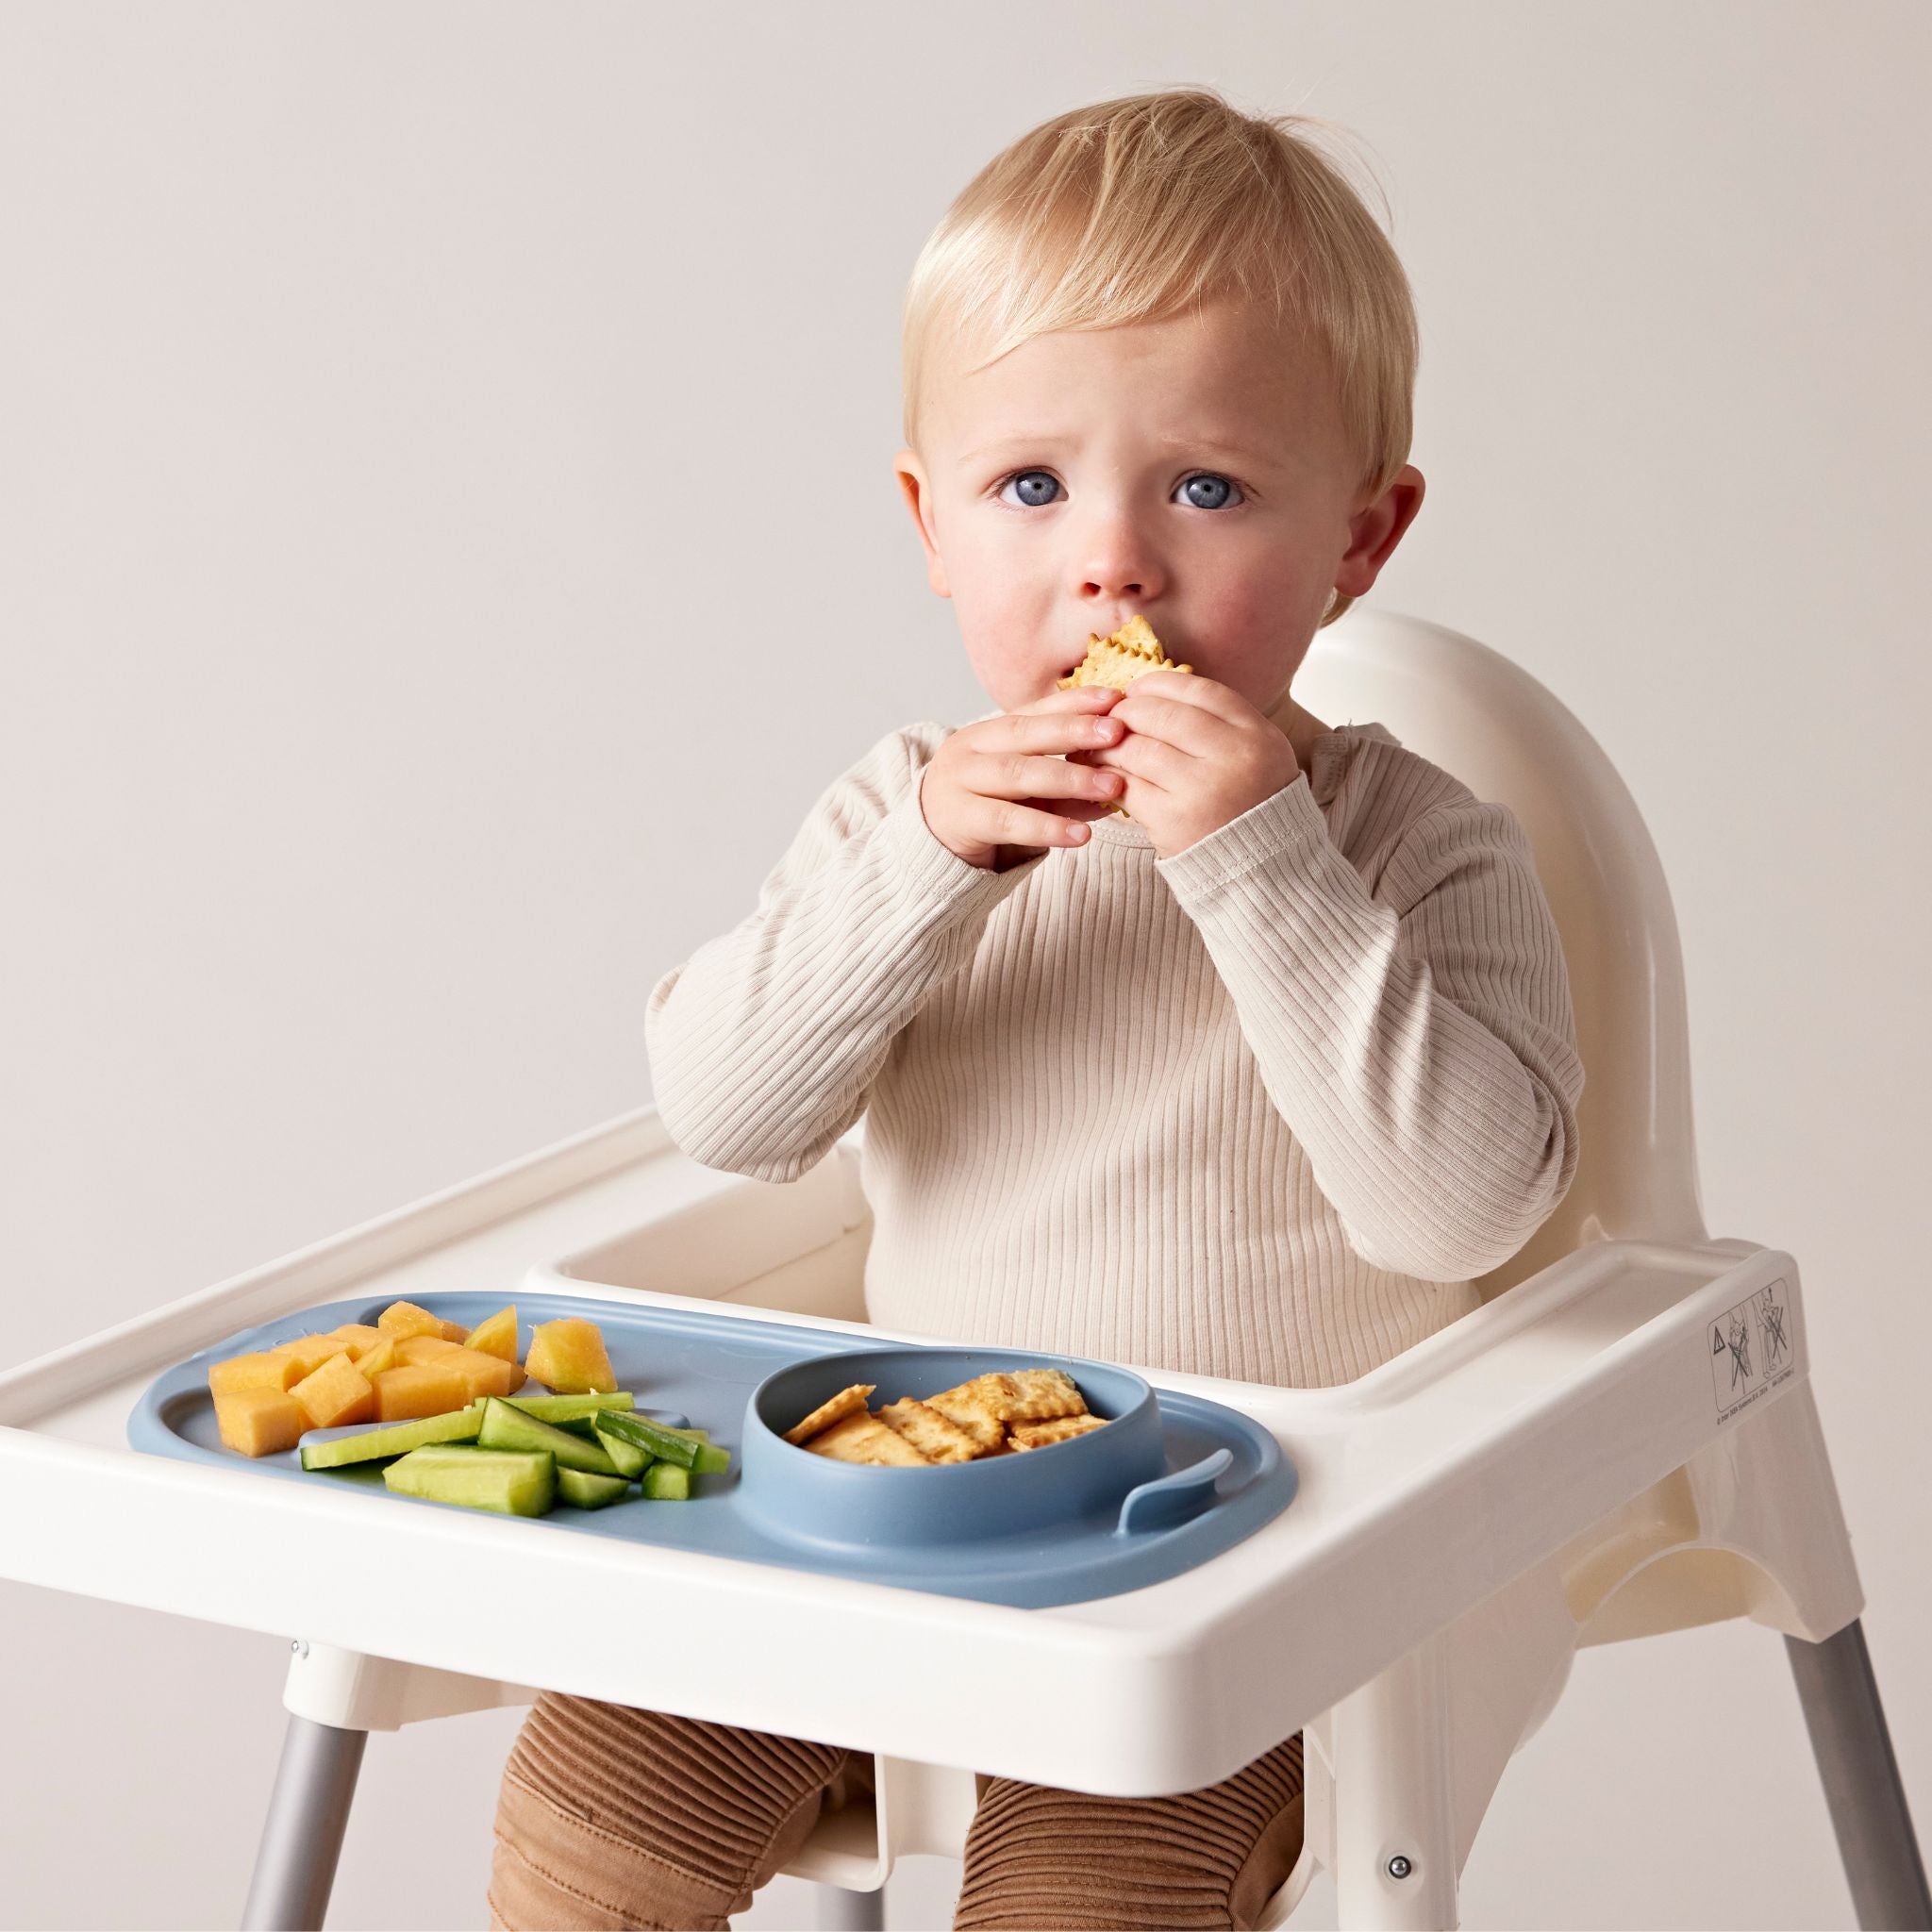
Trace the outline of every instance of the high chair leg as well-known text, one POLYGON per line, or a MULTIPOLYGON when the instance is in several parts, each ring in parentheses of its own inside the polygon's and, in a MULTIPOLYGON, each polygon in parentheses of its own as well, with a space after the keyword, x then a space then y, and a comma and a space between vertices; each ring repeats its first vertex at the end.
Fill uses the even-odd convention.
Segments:
POLYGON ((1861 1928, 1932 1928, 1932 1900, 1859 1621, 1856 1618, 1834 1635, 1817 1643, 1787 1634, 1786 1642, 1861 1928))
POLYGON ((856 1890, 823 1881, 816 1888, 818 1895, 818 1923, 822 1932, 884 1932, 884 1887, 870 1890, 856 1890))
POLYGON ((297 1715, 291 1715, 242 1922, 242 1932, 322 1932, 367 1736, 363 1730, 343 1729, 297 1715))
POLYGON ((1329 1714, 1329 1740, 1337 1781, 1334 1819, 1339 1924, 1352 1932, 1457 1932, 1458 1867, 1454 1805, 1448 1641, 1440 1631, 1342 1700, 1329 1714))

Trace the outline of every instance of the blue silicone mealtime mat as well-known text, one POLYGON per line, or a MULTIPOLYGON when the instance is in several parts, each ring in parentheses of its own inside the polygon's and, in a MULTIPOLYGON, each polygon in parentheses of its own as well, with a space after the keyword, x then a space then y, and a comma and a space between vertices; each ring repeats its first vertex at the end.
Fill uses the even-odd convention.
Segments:
MULTIPOLYGON (((903 1548, 828 1543, 771 1522, 744 1505, 741 1448, 748 1399, 767 1375, 814 1357, 875 1350, 885 1344, 863 1336, 675 1308, 540 1293, 517 1296, 519 1361, 526 1355, 532 1323, 577 1315, 599 1324, 621 1389, 634 1391, 640 1414, 701 1428, 733 1455, 728 1473, 694 1477, 690 1502, 627 1501, 593 1512, 560 1507, 534 1521, 564 1533, 598 1536, 1021 1607, 1042 1607, 1107 1597, 1171 1578, 1221 1554, 1282 1512, 1295 1495, 1296 1472, 1271 1434, 1240 1411, 1188 1393, 1157 1391, 1169 1473, 1187 1471, 1224 1448, 1231 1458, 1202 1512, 1170 1528, 1120 1532, 1118 1506, 1023 1534, 986 1534, 903 1548)), ((296 1450, 253 1459, 222 1445, 206 1377, 211 1362, 351 1323, 371 1323, 395 1297, 361 1297, 307 1308, 237 1334, 158 1376, 129 1417, 128 1441, 137 1450, 258 1472, 268 1480, 341 1485, 381 1507, 454 1507, 391 1492, 375 1464, 341 1471, 304 1472, 296 1450)), ((438 1317, 474 1326, 504 1306, 506 1296, 458 1291, 413 1298, 438 1317)), ((1081 1358, 1025 1350, 1026 1360, 1062 1367, 1079 1380, 1081 1358)), ((925 1472, 867 1471, 881 1481, 922 1481, 925 1472)), ((363 1424, 316 1434, 361 1433, 363 1424)), ((874 1404, 899 1392, 881 1388, 874 1404)))

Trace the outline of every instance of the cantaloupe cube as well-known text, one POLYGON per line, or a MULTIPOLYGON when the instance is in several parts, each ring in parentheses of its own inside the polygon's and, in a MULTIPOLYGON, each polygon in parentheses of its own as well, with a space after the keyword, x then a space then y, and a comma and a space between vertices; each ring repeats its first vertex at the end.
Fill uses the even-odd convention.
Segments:
POLYGON ((396 1352, 397 1344, 393 1338, 385 1336, 363 1355, 356 1359, 356 1366, 366 1379, 400 1364, 396 1352))
POLYGON ((512 1304, 490 1317, 469 1333, 465 1344, 470 1348, 515 1363, 518 1330, 516 1307, 512 1304))
POLYGON ((291 1394, 268 1387, 256 1387, 216 1396, 214 1403, 221 1439, 225 1445, 247 1457, 258 1457, 278 1453, 294 1446, 310 1424, 306 1411, 291 1394))
POLYGON ((468 1406, 465 1378, 436 1361, 393 1368, 375 1375, 373 1384, 376 1402, 376 1421, 383 1422, 408 1420, 446 1413, 468 1406))
POLYGON ((558 1392, 614 1392, 618 1386, 601 1333, 595 1323, 580 1318, 564 1318, 536 1324, 525 1365, 528 1375, 558 1392))
POLYGON ((394 1337, 398 1341, 415 1335, 442 1335, 443 1324, 441 1319, 416 1305, 403 1300, 388 1306, 378 1316, 377 1324, 381 1331, 394 1337))
POLYGON ((447 1354, 435 1357, 437 1366, 463 1376, 468 1390, 467 1401, 478 1401, 485 1395, 508 1396, 522 1374, 515 1364, 505 1361, 500 1357, 466 1348, 454 1348, 447 1354))
POLYGON ((334 1355, 347 1353, 346 1344, 335 1336, 327 1334, 309 1334, 278 1345, 271 1353, 286 1356, 298 1364, 297 1380, 312 1373, 334 1355))
POLYGON ((412 1365, 458 1352, 459 1344, 436 1335, 412 1335, 402 1339, 391 1338, 397 1363, 412 1365))
POLYGON ((333 1357, 305 1379, 295 1384, 290 1392, 307 1413, 311 1426, 323 1428, 373 1420, 375 1413, 375 1397, 371 1384, 345 1354, 333 1357))
POLYGON ((358 1362, 363 1355, 385 1339, 383 1331, 372 1324, 349 1324, 339 1327, 331 1332, 345 1344, 352 1358, 358 1362))
POLYGON ((268 1388, 285 1393, 300 1377, 299 1364, 288 1355, 273 1352, 260 1352, 232 1357, 210 1365, 208 1380, 211 1392, 216 1395, 237 1392, 244 1389, 268 1388))

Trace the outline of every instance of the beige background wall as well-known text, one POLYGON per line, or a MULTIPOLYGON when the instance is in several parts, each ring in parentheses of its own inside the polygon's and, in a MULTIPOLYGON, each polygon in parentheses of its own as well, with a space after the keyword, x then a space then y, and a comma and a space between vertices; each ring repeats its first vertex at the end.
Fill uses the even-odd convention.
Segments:
MULTIPOLYGON (((1918 1815, 1932 1828, 1932 1517, 1923 1430, 1932 1342, 1922 1240, 1928 1136, 1925 480, 1929 10, 1920 4, 1006 4, 963 6, 16 5, 0 8, 0 815, 4 1360, 20 1361, 632 1108, 649 1092, 640 1018, 651 979, 736 918, 822 785, 892 724, 985 708, 895 495, 897 299, 915 251, 953 193, 1003 142, 1062 108, 1160 84, 1208 81, 1246 107, 1333 116, 1372 144, 1425 338, 1415 454, 1430 495, 1374 599, 1462 627, 1531 669, 1597 734, 1643 806, 1674 888, 1687 958, 1706 1205, 1712 1229, 1790 1248, 1803 1262, 1818 1391, 1871 1603, 1866 1625, 1918 1815)), ((1807 1926, 1852 1923, 1779 1641, 1745 1624, 1583 1655, 1563 1704, 1506 1780, 1465 1877, 1471 1926, 1807 1926)), ((283 1642, 0 1585, 0 1924, 213 1927, 235 1923, 278 1738, 283 1642)), ((334 1906, 336 1926, 479 1926, 495 1776, 516 1719, 491 1713, 375 1742, 334 1906)), ((892 1882, 895 1925, 948 1924, 958 1868, 919 1859, 892 1882)), ((810 1924, 809 1897, 781 1882, 743 1924, 810 1924)), ((1333 1924, 1325 1885, 1299 1922, 1333 1924)))

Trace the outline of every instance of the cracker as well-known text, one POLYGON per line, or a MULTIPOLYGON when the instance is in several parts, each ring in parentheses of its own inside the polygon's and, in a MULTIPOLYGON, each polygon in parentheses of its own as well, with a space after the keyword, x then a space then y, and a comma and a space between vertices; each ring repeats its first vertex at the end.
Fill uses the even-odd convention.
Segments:
POLYGON ((914 1398, 905 1398, 883 1407, 876 1414, 909 1442, 931 1463, 951 1463, 972 1459, 984 1453, 973 1435, 943 1414, 914 1398))
POLYGON ((1075 1381, 1062 1370, 1049 1367, 1013 1371, 1006 1378, 1014 1387, 1015 1396, 1003 1412, 1002 1419, 1011 1425, 1085 1414, 1088 1407, 1075 1381))
POLYGON ((802 1445, 811 1437, 845 1417, 864 1408, 868 1398, 877 1385, 850 1385, 813 1411, 784 1434, 788 1442, 802 1445))
MULTIPOLYGON (((1138 613, 1109 638, 1104 640, 1091 633, 1086 658, 1070 675, 1057 680, 1057 688, 1063 690, 1091 685, 1104 685, 1124 691, 1134 680, 1154 671, 1167 670, 1192 675, 1191 665, 1169 659, 1151 627, 1138 613)), ((1132 821, 1124 804, 1116 800, 1108 807, 1110 813, 1132 821)))
POLYGON ((1001 1421, 967 1384, 961 1387, 924 1398, 924 1406, 956 1425, 973 1441, 977 1450, 983 1454, 998 1453, 1005 1445, 1005 1428, 1001 1421))
POLYGON ((1057 680, 1057 688, 1063 690, 1084 686, 1104 685, 1124 691, 1140 676, 1163 669, 1191 675, 1192 666, 1168 658, 1159 641, 1144 618, 1137 614, 1107 640, 1091 633, 1086 658, 1068 676, 1057 680))
POLYGON ((803 1445, 808 1452, 846 1462, 881 1465, 927 1466, 928 1459, 917 1448, 873 1414, 862 1409, 841 1419, 803 1445))
POLYGON ((1053 1419, 1014 1424, 1010 1431, 1010 1441, 1015 1451, 1032 1450, 1068 1440, 1105 1426, 1107 1419, 1090 1413, 1065 1416, 1053 1419))

